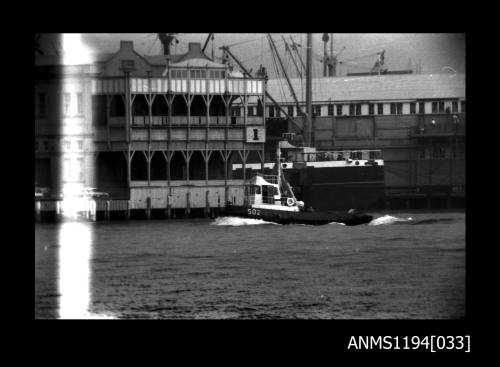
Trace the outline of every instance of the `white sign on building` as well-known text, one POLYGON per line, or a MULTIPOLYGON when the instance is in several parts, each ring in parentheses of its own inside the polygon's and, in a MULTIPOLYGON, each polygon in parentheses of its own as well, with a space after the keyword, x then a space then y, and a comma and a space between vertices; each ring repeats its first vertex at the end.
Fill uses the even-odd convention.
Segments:
POLYGON ((265 141, 265 128, 263 127, 247 127, 246 132, 246 142, 249 143, 264 143, 265 141))

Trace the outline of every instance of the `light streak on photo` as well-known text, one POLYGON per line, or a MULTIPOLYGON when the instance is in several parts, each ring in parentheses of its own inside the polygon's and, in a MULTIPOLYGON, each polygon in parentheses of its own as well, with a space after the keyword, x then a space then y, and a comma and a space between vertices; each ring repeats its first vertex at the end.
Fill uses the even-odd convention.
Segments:
POLYGON ((59 303, 59 318, 66 319, 99 318, 108 318, 107 316, 94 314, 90 312, 92 294, 91 283, 92 276, 91 263, 93 247, 93 231, 92 224, 81 221, 79 215, 96 206, 82 194, 87 177, 92 177, 94 172, 93 160, 86 153, 86 146, 92 143, 91 139, 85 139, 87 129, 90 122, 84 118, 84 108, 86 104, 83 100, 86 80, 78 75, 79 68, 88 68, 93 63, 91 50, 82 43, 80 34, 62 34, 62 63, 67 71, 61 82, 61 93, 60 106, 61 110, 60 133, 60 140, 62 155, 61 164, 62 218, 63 222, 59 230, 59 253, 58 282, 60 298, 59 303))

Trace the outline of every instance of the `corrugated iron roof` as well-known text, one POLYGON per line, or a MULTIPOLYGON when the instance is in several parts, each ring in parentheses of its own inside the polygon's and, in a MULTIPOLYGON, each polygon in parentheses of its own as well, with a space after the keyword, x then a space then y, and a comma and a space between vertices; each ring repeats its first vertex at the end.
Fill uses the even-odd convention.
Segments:
MULTIPOLYGON (((345 77, 314 78, 312 82, 312 102, 341 101, 388 100, 423 99, 456 98, 465 98, 465 74, 409 74, 407 75, 385 75, 345 77)), ((278 103, 293 103, 293 98, 284 79, 269 79, 267 86, 267 90, 278 103)), ((304 102, 306 89, 305 81, 294 77, 291 82, 299 101, 304 102)))
POLYGON ((188 67, 186 66, 192 67, 203 68, 207 66, 213 68, 225 68, 225 64, 220 64, 207 59, 197 58, 192 58, 179 62, 170 64, 172 65, 170 66, 181 67, 188 67))

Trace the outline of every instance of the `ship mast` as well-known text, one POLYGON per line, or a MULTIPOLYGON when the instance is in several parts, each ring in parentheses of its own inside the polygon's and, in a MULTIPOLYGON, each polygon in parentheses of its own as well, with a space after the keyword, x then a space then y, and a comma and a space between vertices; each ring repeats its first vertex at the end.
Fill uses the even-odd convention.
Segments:
POLYGON ((305 136, 305 145, 309 147, 312 145, 312 34, 308 32, 307 37, 307 50, 306 73, 306 103, 305 126, 305 130, 304 128, 305 136))

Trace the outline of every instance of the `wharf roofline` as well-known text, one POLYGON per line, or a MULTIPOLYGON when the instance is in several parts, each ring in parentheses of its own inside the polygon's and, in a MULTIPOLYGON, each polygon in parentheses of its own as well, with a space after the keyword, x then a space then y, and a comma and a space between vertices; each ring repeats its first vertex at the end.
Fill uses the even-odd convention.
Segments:
MULTIPOLYGON (((395 75, 351 76, 312 78, 312 100, 316 102, 343 101, 370 101, 395 100, 454 99, 465 98, 465 74, 461 73, 453 74, 411 74, 395 75)), ((292 96, 284 95, 281 91, 282 86, 287 91, 285 79, 269 79, 267 85, 268 92, 281 104, 293 104, 292 96)), ((305 102, 305 86, 301 78, 292 78, 291 83, 301 104, 305 102)))

